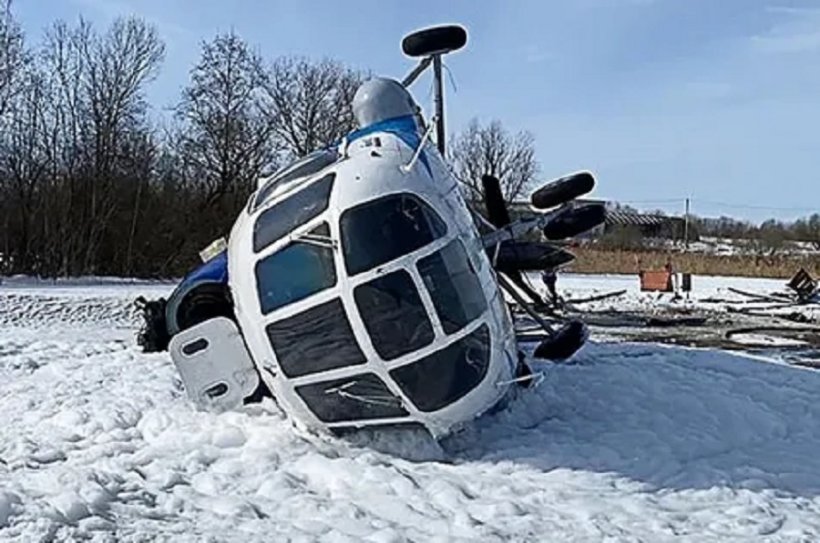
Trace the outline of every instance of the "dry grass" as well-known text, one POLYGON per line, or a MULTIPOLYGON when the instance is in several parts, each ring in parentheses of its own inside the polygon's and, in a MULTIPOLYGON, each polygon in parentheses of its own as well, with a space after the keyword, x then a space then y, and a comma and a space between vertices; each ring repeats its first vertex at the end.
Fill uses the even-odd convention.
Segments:
POLYGON ((721 256, 692 253, 683 253, 660 251, 637 251, 576 248, 571 251, 578 257, 569 270, 580 273, 637 273, 639 260, 641 269, 661 269, 670 258, 676 271, 704 275, 782 278, 790 278, 801 266, 816 278, 820 276, 820 257, 789 257, 785 256, 763 257, 744 255, 721 256))

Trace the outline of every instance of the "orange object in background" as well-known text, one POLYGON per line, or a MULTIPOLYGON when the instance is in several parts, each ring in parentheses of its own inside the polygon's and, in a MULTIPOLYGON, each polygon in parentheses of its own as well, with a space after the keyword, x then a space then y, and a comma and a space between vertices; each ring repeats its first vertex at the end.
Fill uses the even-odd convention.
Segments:
POLYGON ((672 278, 672 273, 667 270, 648 270, 639 272, 641 284, 641 291, 673 292, 674 288, 672 278))

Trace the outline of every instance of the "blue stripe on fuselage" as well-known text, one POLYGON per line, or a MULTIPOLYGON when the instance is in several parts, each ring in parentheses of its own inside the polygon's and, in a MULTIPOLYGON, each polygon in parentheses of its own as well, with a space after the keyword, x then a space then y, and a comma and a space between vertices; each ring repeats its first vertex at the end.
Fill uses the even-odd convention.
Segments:
MULTIPOLYGON (((350 143, 367 136, 376 133, 381 132, 393 134, 404 142, 409 147, 415 151, 421 143, 421 138, 413 115, 406 115, 378 122, 351 132, 348 134, 347 138, 350 143)), ((432 173, 426 153, 422 150, 419 158, 427 170, 428 174, 432 177, 432 173)))

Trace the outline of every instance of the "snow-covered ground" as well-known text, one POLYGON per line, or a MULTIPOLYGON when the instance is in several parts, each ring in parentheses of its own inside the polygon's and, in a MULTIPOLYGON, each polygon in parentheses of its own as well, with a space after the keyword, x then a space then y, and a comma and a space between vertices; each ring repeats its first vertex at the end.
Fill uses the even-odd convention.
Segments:
MULTIPOLYGON (((746 303, 750 309, 761 307, 774 314, 798 311, 811 320, 820 320, 820 303, 805 306, 771 309, 773 302, 769 301, 752 302, 750 298, 729 290, 732 288, 756 294, 787 293, 786 280, 738 277, 692 276, 692 292, 682 300, 674 300, 671 293, 641 292, 638 275, 594 275, 565 273, 559 276, 558 289, 561 295, 569 299, 578 299, 625 289, 626 293, 623 297, 612 298, 580 305, 579 309, 596 311, 609 310, 627 311, 632 310, 651 311, 655 310, 678 309, 717 311, 725 310, 727 305, 746 303)), ((546 290, 536 274, 530 274, 529 278, 534 287, 544 295, 546 290)))
MULTIPOLYGON (((696 252, 719 255, 730 255, 759 254, 762 248, 765 251, 765 245, 761 248, 761 241, 752 239, 739 239, 708 237, 703 236, 699 241, 690 243, 689 250, 696 252)), ((820 248, 812 242, 784 240, 778 249, 777 253, 795 256, 812 256, 820 253, 820 248)))
MULTIPOLYGON (((641 344, 592 342, 577 357, 574 364, 543 366, 547 376, 537 389, 522 392, 505 410, 481 420, 439 446, 412 435, 363 435, 348 441, 296 432, 272 402, 221 415, 195 412, 178 387, 176 374, 166 354, 142 355, 133 343, 137 322, 130 308, 133 297, 166 295, 172 287, 161 284, 44 285, 12 283, 0 286, 0 540, 17 541, 422 541, 817 541, 820 537, 820 372, 774 364, 748 355, 641 344)), ((617 305, 644 304, 635 277, 562 276, 560 283, 573 296, 623 288, 631 290, 617 305)), ((721 292, 721 280, 696 278, 697 297, 721 292)), ((739 287, 761 291, 782 289, 782 282, 746 281, 739 287)))

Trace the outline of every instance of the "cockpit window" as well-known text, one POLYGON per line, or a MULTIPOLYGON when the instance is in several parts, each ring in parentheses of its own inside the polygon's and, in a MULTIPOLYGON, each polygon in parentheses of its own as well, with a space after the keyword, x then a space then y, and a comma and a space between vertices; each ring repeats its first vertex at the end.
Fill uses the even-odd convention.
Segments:
POLYGON ((257 262, 255 270, 261 313, 266 314, 291 303, 304 299, 311 295, 336 285, 337 277, 333 257, 333 250, 329 244, 329 228, 326 222, 308 233, 303 241, 296 241, 257 262))
POLYGON ((341 300, 337 298, 305 310, 300 313, 272 323, 265 328, 282 373, 291 378, 366 363, 366 359, 358 344, 341 300))
POLYGON ((262 212, 254 225, 253 240, 254 251, 258 252, 267 246, 291 232, 299 226, 316 217, 327 209, 335 175, 331 173, 262 212))
POLYGON ((362 319, 376 351, 382 359, 391 360, 423 347, 433 341, 434 335, 431 324, 416 288, 409 273, 400 270, 377 278, 354 289, 354 297, 362 319))
POLYGON ((460 329, 480 316, 486 310, 487 305, 480 282, 468 258, 465 250, 460 240, 454 240, 439 251, 418 261, 419 272, 431 297, 445 333, 450 334, 460 329))
POLYGON ((491 354, 491 340, 488 325, 482 324, 479 328, 448 346, 425 357, 416 362, 393 369, 390 373, 402 390, 419 410, 426 412, 435 411, 453 403, 463 397, 476 387, 487 375, 491 354))
POLYGON ((253 200, 253 210, 259 207, 273 192, 277 188, 291 181, 314 174, 336 162, 337 158, 337 154, 331 151, 325 150, 319 150, 304 157, 280 170, 272 175, 257 192, 253 200))
POLYGON ((430 243, 446 234, 446 225, 431 207, 412 194, 394 194, 351 208, 342 214, 340 223, 345 262, 348 273, 354 275, 368 270, 410 253, 430 243))
POLYGON ((402 403, 401 399, 392 394, 383 381, 374 373, 366 373, 324 382, 308 384, 296 387, 295 390, 310 409, 321 421, 328 423, 373 419, 405 417, 409 415, 402 403))

